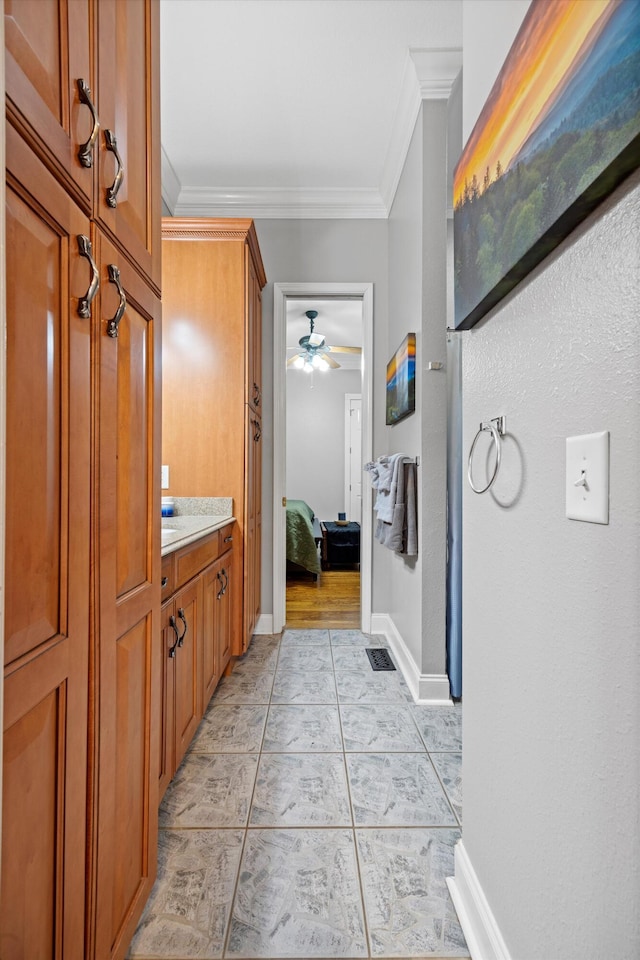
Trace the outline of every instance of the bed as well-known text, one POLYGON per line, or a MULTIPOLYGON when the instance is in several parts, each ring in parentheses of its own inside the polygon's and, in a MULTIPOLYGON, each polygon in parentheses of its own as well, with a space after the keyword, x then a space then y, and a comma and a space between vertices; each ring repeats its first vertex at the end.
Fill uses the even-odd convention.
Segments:
POLYGON ((286 558, 288 563, 294 564, 308 571, 317 576, 321 569, 318 553, 318 545, 322 537, 319 522, 310 506, 304 500, 293 500, 287 499, 286 508, 286 558))

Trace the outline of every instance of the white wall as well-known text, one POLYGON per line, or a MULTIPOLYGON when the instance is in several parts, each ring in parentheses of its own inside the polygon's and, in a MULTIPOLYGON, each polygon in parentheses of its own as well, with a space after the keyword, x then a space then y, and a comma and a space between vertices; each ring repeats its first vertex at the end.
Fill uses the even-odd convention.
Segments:
MULTIPOLYGON (((261 614, 272 614, 273 585, 272 580, 273 424, 272 420, 273 398, 273 282, 372 282, 374 286, 373 325, 374 354, 373 445, 376 457, 383 449, 384 431, 384 383, 386 368, 386 335, 388 292, 387 238, 388 226, 386 220, 256 220, 256 229, 268 282, 263 292, 263 467, 262 576, 261 614)), ((374 561, 372 576, 373 611, 386 613, 388 587, 383 572, 377 569, 374 561)))
MULTIPOLYGON (((633 959, 640 955, 639 905, 640 711, 639 499, 640 451, 640 327, 638 323, 640 176, 636 173, 485 319, 463 338, 464 458, 480 421, 505 413, 509 434, 495 495, 476 496, 464 485, 464 670, 463 715, 464 847, 513 960, 633 959), (604 526, 567 520, 564 515, 565 437, 600 430, 611 430, 610 523, 604 526)), ((464 86, 472 97, 495 56, 508 4, 476 0, 465 4, 464 86)))
POLYGON ((361 393, 361 373, 356 370, 332 370, 309 373, 289 367, 286 378, 287 399, 286 460, 286 498, 305 500, 320 520, 336 520, 339 511, 349 511, 345 501, 345 393, 361 393))

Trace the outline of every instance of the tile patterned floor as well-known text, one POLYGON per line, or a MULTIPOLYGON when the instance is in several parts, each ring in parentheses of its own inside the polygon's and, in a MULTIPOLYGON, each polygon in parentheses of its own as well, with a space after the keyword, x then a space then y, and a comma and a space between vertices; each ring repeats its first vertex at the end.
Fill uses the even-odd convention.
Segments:
POLYGON ((430 960, 470 956, 444 879, 453 874, 453 849, 461 827, 461 707, 427 707, 414 704, 401 672, 372 673, 364 647, 385 645, 380 637, 370 638, 356 630, 286 630, 281 637, 256 637, 240 665, 220 683, 190 748, 161 805, 158 879, 129 950, 131 960, 194 960, 277 958, 328 960, 391 957, 430 960))

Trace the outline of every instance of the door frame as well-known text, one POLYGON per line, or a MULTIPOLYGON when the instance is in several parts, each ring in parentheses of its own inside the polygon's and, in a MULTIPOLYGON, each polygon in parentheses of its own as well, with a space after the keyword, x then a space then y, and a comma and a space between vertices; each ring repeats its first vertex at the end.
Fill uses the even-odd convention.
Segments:
MULTIPOLYGON (((344 457, 345 465, 344 488, 344 504, 348 519, 352 520, 351 507, 351 492, 349 480, 351 474, 350 469, 350 446, 349 442, 351 437, 351 418, 350 413, 352 400, 357 399, 361 401, 361 427, 362 425, 362 397, 361 393, 345 393, 345 414, 344 418, 345 426, 345 432, 344 457)), ((361 483, 361 501, 360 506, 362 514, 362 489, 363 483, 361 483)), ((361 463, 361 469, 365 464, 361 463)), ((362 522, 362 516, 359 521, 362 522)))
MULTIPOLYGON (((274 396, 273 425, 273 633, 280 633, 286 621, 286 515, 283 503, 286 492, 286 299, 361 299, 363 340, 362 351, 362 465, 373 459, 373 425, 372 411, 373 389, 373 283, 311 283, 299 282, 295 283, 273 283, 274 346, 273 391, 274 396)), ((363 482, 360 572, 360 597, 361 629, 369 634, 371 626, 372 598, 372 486, 363 482)))

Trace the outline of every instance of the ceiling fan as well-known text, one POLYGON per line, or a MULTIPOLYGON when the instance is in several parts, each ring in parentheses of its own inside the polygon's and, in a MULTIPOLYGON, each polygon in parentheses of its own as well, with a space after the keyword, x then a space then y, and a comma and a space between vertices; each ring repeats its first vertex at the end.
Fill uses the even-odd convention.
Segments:
POLYGON ((354 346, 330 346, 326 344, 325 336, 314 332, 315 320, 319 313, 314 310, 307 310, 305 314, 310 324, 310 333, 300 338, 299 343, 300 351, 290 358, 287 362, 287 366, 292 366, 298 369, 304 369, 308 371, 315 369, 325 370, 329 368, 338 369, 341 365, 329 353, 342 353, 361 354, 363 348, 354 346))

